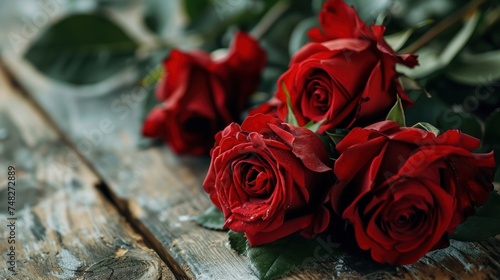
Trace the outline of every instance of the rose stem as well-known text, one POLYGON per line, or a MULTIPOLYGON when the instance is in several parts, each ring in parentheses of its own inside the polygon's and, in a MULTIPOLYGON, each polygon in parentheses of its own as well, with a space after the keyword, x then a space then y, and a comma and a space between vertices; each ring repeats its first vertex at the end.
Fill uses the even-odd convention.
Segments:
POLYGON ((415 52, 424 46, 441 33, 459 21, 467 15, 473 11, 486 2, 486 0, 475 0, 470 2, 462 8, 453 14, 437 24, 436 26, 431 29, 418 39, 412 44, 398 53, 405 53, 403 54, 411 53, 415 52))
POLYGON ((253 38, 259 39, 267 33, 267 32, 273 25, 290 7, 289 1, 279 1, 274 5, 273 5, 257 24, 250 32, 253 38))

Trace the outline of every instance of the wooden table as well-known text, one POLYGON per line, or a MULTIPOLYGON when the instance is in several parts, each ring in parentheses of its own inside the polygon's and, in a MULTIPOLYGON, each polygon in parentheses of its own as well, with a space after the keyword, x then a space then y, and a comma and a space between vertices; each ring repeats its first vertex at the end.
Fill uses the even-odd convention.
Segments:
MULTIPOLYGON (((9 165, 16 167, 16 244, 17 276, 12 276, 6 266, 8 246, 6 241, 10 233, 4 225, 0 231, 0 279, 171 279, 175 278, 218 279, 256 279, 255 274, 245 258, 238 255, 229 248, 225 233, 203 229, 187 219, 205 210, 211 204, 200 187, 210 159, 177 157, 166 147, 139 148, 140 140, 139 134, 144 97, 139 87, 132 85, 117 87, 99 96, 91 96, 100 91, 98 87, 75 88, 49 81, 20 59, 3 56, 0 71, 0 217, 2 226, 7 222, 7 196, 6 171, 9 165)), ((500 277, 500 235, 484 242, 472 243, 452 241, 449 248, 429 253, 414 265, 395 267, 382 266, 354 257, 327 260, 288 275, 286 279, 400 279, 488 279, 500 277)))

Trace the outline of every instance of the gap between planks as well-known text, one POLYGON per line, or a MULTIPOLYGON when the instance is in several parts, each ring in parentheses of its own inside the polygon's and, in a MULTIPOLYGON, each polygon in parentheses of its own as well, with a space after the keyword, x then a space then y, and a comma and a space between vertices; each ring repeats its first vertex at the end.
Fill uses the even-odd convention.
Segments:
POLYGON ((78 159, 101 181, 95 187, 112 206, 124 217, 126 221, 136 233, 142 237, 146 246, 155 251, 162 260, 175 275, 176 279, 190 279, 194 277, 188 276, 184 269, 180 266, 161 243, 148 229, 148 228, 135 218, 130 209, 130 205, 132 202, 118 198, 106 184, 101 175, 89 161, 78 151, 69 137, 65 134, 48 114, 33 98, 16 79, 0 59, 0 72, 3 72, 10 86, 23 96, 29 104, 43 119, 55 132, 60 139, 78 156, 78 159))

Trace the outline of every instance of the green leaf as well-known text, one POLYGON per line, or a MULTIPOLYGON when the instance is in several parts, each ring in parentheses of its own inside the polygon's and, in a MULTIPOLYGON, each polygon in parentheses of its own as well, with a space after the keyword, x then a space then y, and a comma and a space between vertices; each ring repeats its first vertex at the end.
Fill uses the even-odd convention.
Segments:
POLYGON ((291 37, 296 27, 303 19, 302 15, 295 13, 287 13, 278 19, 267 31, 261 38, 260 43, 268 55, 268 65, 280 67, 287 69, 290 61, 289 50, 291 37))
POLYGON ((476 214, 470 217, 462 224, 457 227, 454 234, 450 238, 463 241, 481 241, 500 234, 500 195, 496 191, 492 191, 487 202, 483 206, 476 208, 476 214))
POLYGON ((327 132, 325 132, 326 134, 332 142, 336 145, 344 139, 346 135, 342 134, 333 133, 327 132))
POLYGON ((325 1, 326 0, 314 0, 310 1, 312 2, 312 9, 315 14, 320 14, 318 13, 322 10, 323 4, 325 1))
POLYGON ((406 125, 405 115, 402 103, 400 98, 397 95, 397 100, 395 104, 388 114, 386 118, 386 120, 390 120, 394 121, 400 125, 401 127, 405 127, 406 125))
MULTIPOLYGON (((246 25, 254 25, 278 0, 254 1, 256 0, 209 0, 209 4, 199 16, 191 18, 188 28, 188 33, 195 33, 202 38, 205 48, 215 49, 219 47, 221 37, 230 27, 246 25)), ((186 0, 190 5, 194 5, 198 0, 186 0)), ((156 0, 164 2, 170 2, 172 1, 156 0)))
POLYGON ((225 0, 214 0, 210 1, 221 21, 228 17, 232 17, 234 15, 238 15, 238 13, 241 13, 241 16, 245 16, 245 12, 248 13, 253 12, 258 13, 261 8, 257 8, 256 3, 252 3, 252 1, 246 0, 239 0, 235 1, 225 0), (255 7, 258 9, 254 11, 255 7))
POLYGON ((164 70, 162 66, 163 65, 158 65, 150 71, 141 81, 141 86, 147 88, 151 87, 157 84, 164 74, 164 70))
MULTIPOLYGON (((182 18, 177 15, 184 12, 182 0, 172 0, 168 1, 160 0, 143 0, 144 6, 144 23, 149 29, 163 38, 170 38, 173 36, 178 35, 180 30, 183 25, 182 18)), ((198 0, 189 2, 195 5, 201 6, 207 0, 198 0)))
POLYGON ((406 121, 410 126, 419 122, 427 122, 436 125, 438 117, 446 110, 449 108, 441 99, 440 97, 436 95, 429 97, 425 94, 420 94, 420 96, 415 99, 415 103, 413 107, 405 110, 406 121))
MULTIPOLYGON (((132 0, 96 0, 97 4, 101 6, 125 6, 129 5, 134 1, 132 0)), ((88 1, 80 1, 83 2, 90 2, 88 1)), ((73 2, 77 2, 74 0, 73 0, 73 2)))
POLYGON ((423 90, 422 86, 416 81, 415 80, 405 76, 401 76, 399 79, 400 84, 402 85, 405 91, 418 90, 423 90))
POLYGON ((230 230, 228 233, 228 237, 229 243, 232 249, 236 251, 238 254, 242 255, 246 254, 247 250, 247 240, 244 234, 244 233, 235 232, 230 230))
POLYGON ((210 1, 208 0, 195 0, 197 1, 189 0, 183 0, 183 6, 186 13, 189 18, 189 19, 193 20, 203 15, 203 14, 210 5, 210 1))
POLYGON ((384 37, 385 41, 390 45, 393 50, 397 52, 398 51, 403 47, 415 30, 419 28, 429 24, 433 22, 432 20, 426 20, 415 27, 409 28, 405 30, 385 36, 384 37))
POLYGON ((431 98, 432 98, 432 95, 427 91, 425 87, 424 87, 418 82, 417 81, 406 76, 402 75, 399 79, 399 81, 403 88, 407 93, 409 93, 410 97, 412 100, 416 100, 421 94, 425 94, 426 97, 431 98))
POLYGON ((471 85, 487 85, 500 78, 500 50, 496 50, 479 54, 464 53, 458 56, 457 62, 453 64, 453 67, 448 68, 445 75, 451 79, 460 83, 471 85))
POLYGON ((442 52, 439 57, 441 61, 447 64, 460 52, 471 37, 475 30, 480 18, 480 12, 476 12, 466 20, 464 25, 462 28, 450 42, 442 52))
POLYGON ((397 52, 397 51, 401 49, 408 40, 413 33, 414 32, 414 28, 409 28, 409 29, 398 32, 390 35, 384 36, 385 41, 390 45, 393 50, 397 52))
POLYGON ((361 19, 365 22, 374 22, 378 16, 388 9, 392 2, 391 0, 374 0, 370 1, 362 0, 347 0, 343 2, 345 2, 349 5, 353 5, 357 13, 361 19))
POLYGON ((153 87, 145 87, 145 89, 147 92, 147 97, 145 102, 144 103, 142 121, 144 122, 149 114, 156 106, 160 106, 161 102, 162 101, 158 101, 155 96, 155 88, 153 87))
POLYGON ((284 92, 286 96, 287 104, 288 108, 288 112, 286 118, 286 122, 291 125, 295 126, 299 126, 298 122, 293 111, 292 107, 290 94, 286 88, 284 81, 282 84, 282 89, 284 92))
POLYGON ((214 206, 212 206, 206 210, 203 214, 198 216, 192 217, 192 220, 199 224, 200 225, 206 228, 216 230, 225 230, 223 229, 224 221, 225 221, 223 213, 218 209, 214 206))
POLYGON ((116 25, 104 16, 80 14, 67 17, 56 23, 38 37, 25 54, 25 58, 30 62, 41 72, 52 78, 74 84, 85 84, 96 83, 109 77, 135 62, 134 57, 138 44, 116 25))
POLYGON ((260 42, 261 45, 266 52, 268 57, 268 64, 275 67, 285 69, 281 74, 286 71, 288 63, 289 63, 290 59, 287 48, 274 43, 269 40, 263 39, 260 42))
POLYGON ((316 16, 309 18, 303 20, 298 24, 294 28, 290 38, 289 45, 289 53, 291 57, 294 54, 303 46, 310 41, 309 37, 307 36, 307 32, 309 29, 318 25, 318 21, 316 16))
POLYGON ((312 262, 326 259, 332 256, 340 256, 340 251, 338 250, 339 244, 331 243, 329 238, 318 237, 315 239, 306 239, 298 235, 292 235, 269 244, 253 247, 247 245, 247 255, 257 275, 260 279, 273 279, 281 276, 291 271, 302 267, 312 262))
POLYGON ((326 119, 325 119, 321 121, 316 123, 312 121, 311 121, 307 124, 304 127, 316 133, 321 126, 323 124, 328 120, 326 119))
POLYGON ((338 154, 336 153, 335 146, 336 145, 334 142, 328 135, 324 134, 317 134, 316 132, 316 134, 319 138, 327 151, 330 159, 333 161, 337 158, 338 158, 338 154))
MULTIPOLYGON (((277 88, 277 84, 276 82, 279 78, 287 69, 287 68, 276 67, 272 66, 267 66, 264 70, 262 74, 259 90, 268 93, 268 97, 263 101, 265 101, 271 98, 270 92, 271 93, 276 92, 277 88)), ((259 103, 254 105, 258 105, 264 102, 259 102, 261 103, 259 103)))
POLYGON ((402 73, 411 78, 418 79, 429 75, 447 66, 463 48, 473 34, 479 21, 480 16, 480 12, 476 12, 468 18, 462 28, 449 42, 444 48, 435 44, 424 47, 416 53, 419 59, 419 66, 413 68, 409 68, 398 64, 396 68, 398 72, 402 73))
POLYGON ((498 125, 500 122, 500 109, 496 109, 488 119, 485 126, 485 132, 483 142, 484 144, 495 145, 500 145, 500 126, 498 125))
POLYGON ((440 130, 438 129, 434 126, 426 122, 420 122, 416 124, 411 127, 422 129, 432 133, 437 136, 440 134, 440 130))
POLYGON ((442 115, 437 119, 437 124, 443 131, 451 129, 457 129, 467 134, 475 137, 481 139, 483 134, 480 122, 478 120, 474 115, 461 112, 455 112, 450 108, 444 111, 442 115))

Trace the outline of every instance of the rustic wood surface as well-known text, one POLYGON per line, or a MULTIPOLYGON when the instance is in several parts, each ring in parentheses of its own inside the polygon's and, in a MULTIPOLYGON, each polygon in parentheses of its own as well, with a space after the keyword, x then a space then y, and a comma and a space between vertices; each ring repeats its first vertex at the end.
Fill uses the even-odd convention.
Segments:
MULTIPOLYGON (((144 149, 138 148, 141 141, 139 136, 143 98, 138 87, 122 88, 101 96, 85 97, 86 89, 91 96, 91 88, 73 88, 48 81, 22 61, 4 56, 7 67, 15 80, 19 82, 21 86, 47 113, 75 151, 79 152, 103 183, 100 190, 112 199, 119 210, 147 241, 179 278, 216 279, 255 279, 255 274, 245 258, 237 255, 228 246, 225 233, 206 230, 189 221, 189 217, 200 213, 211 204, 200 187, 208 166, 209 160, 174 156, 165 146, 144 149)), ((488 279, 500 277, 500 235, 485 242, 471 243, 452 241, 449 248, 429 253, 417 263, 413 265, 397 267, 380 266, 357 256, 328 260, 291 274, 285 278, 294 279, 383 279, 387 278, 402 279, 488 279)))
POLYGON ((113 206, 95 187, 99 183, 99 179, 61 139, 55 131, 23 96, 12 88, 4 73, 0 71, 0 173, 0 218, 2 225, 0 232, 0 242, 1 262, 0 279, 174 279, 173 275, 155 252, 145 246, 142 237, 135 233, 113 206), (12 216, 7 215, 7 166, 16 167, 15 204, 15 244, 8 244, 7 240, 11 230, 6 230, 7 218, 12 216), (8 248, 14 245, 17 262, 17 275, 13 276, 6 266, 8 248))

